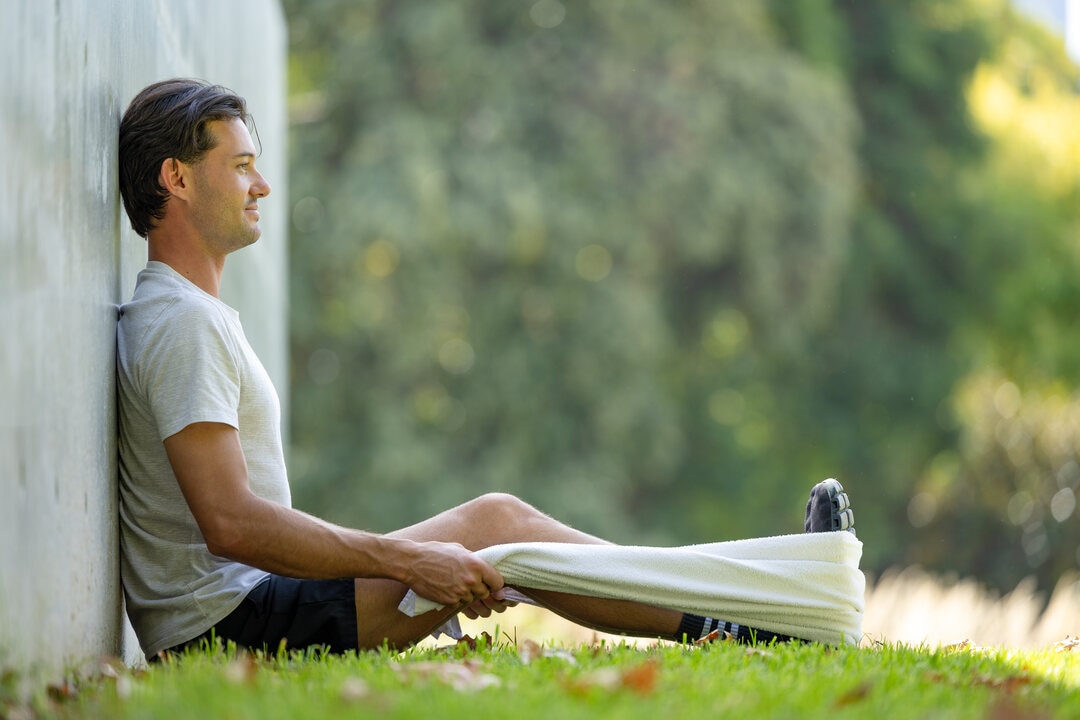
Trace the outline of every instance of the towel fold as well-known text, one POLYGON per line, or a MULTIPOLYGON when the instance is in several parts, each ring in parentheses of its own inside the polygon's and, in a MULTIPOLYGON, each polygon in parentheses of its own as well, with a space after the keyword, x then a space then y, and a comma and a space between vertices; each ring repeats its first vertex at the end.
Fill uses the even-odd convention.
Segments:
MULTIPOLYGON (((865 579, 858 567, 863 545, 851 532, 833 532, 776 536, 670 548, 552 543, 517 543, 492 546, 476 553, 499 571, 508 586, 633 601, 725 620, 756 628, 830 644, 859 643, 862 633, 865 579)), ((410 591, 398 607, 410 617, 443 607, 410 591)))

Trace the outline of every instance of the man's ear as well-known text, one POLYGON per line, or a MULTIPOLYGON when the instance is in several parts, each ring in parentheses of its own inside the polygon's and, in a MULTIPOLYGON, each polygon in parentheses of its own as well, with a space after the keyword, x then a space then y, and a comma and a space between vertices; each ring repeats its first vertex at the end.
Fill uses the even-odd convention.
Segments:
POLYGON ((167 158, 162 163, 159 175, 161 186, 172 195, 182 199, 186 199, 190 186, 190 166, 174 158, 167 158))

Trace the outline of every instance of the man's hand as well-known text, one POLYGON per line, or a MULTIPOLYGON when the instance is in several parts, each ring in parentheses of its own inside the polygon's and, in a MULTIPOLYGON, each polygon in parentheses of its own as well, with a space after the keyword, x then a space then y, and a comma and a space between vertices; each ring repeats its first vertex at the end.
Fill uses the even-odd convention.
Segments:
POLYGON ((493 592, 486 598, 476 601, 461 611, 468 618, 473 620, 490 617, 492 612, 503 613, 507 608, 514 607, 519 603, 512 600, 506 600, 504 597, 505 588, 493 592))
MULTIPOLYGON (((478 602, 482 603, 504 587, 503 577, 492 567, 458 543, 425 542, 417 544, 403 581, 420 596, 449 607, 472 606, 478 602)), ((502 600, 491 600, 487 607, 494 609, 502 600)))

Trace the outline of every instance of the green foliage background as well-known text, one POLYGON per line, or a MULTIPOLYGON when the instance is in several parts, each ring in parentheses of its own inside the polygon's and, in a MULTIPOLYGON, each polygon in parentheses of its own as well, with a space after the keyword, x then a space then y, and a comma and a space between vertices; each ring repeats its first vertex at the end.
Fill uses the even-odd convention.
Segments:
POLYGON ((1009 134, 980 126, 973 114, 971 86, 981 69, 990 68, 1034 108, 1076 114, 1080 76, 1056 40, 995 1, 774 0, 767 2, 613 0, 285 1, 290 37, 292 368, 291 469, 297 505, 337 521, 378 531, 396 528, 488 490, 511 491, 579 527, 625 543, 682 543, 796 531, 808 486, 827 475, 840 478, 855 496, 868 571, 914 562, 980 577, 1005 589, 1032 572, 1047 586, 1079 561, 1080 521, 1076 513, 1080 346, 1073 338, 1080 218, 1080 150, 1047 184, 1040 158, 1009 134))

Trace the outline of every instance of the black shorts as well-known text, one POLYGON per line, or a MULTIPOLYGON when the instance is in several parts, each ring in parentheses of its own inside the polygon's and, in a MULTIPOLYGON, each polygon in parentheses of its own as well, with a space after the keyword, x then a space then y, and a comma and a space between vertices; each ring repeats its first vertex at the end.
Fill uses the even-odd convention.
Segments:
POLYGON ((275 652, 283 645, 288 650, 321 647, 338 654, 358 648, 354 580, 350 578, 326 580, 305 580, 271 575, 254 587, 236 609, 205 633, 175 649, 198 645, 202 640, 215 637, 234 642, 238 647, 275 652))

